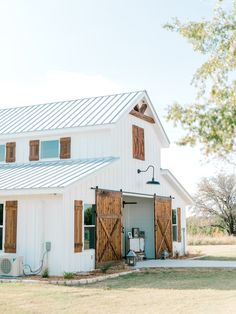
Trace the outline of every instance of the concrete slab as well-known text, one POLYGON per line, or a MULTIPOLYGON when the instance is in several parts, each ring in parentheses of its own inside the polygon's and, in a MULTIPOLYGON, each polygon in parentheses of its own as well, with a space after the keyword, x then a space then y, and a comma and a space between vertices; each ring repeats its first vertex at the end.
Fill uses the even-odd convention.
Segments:
POLYGON ((235 268, 236 270, 236 261, 217 261, 197 260, 174 260, 168 259, 166 260, 148 260, 137 262, 137 264, 135 267, 136 269, 147 268, 235 268))

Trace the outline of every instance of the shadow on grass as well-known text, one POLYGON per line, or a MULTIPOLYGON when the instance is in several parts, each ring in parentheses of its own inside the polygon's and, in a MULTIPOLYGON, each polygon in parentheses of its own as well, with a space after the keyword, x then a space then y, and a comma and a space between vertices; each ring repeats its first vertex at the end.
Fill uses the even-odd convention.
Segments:
POLYGON ((108 280, 83 287, 89 289, 105 289, 124 290, 131 291, 134 289, 162 289, 185 290, 207 289, 220 290, 236 290, 236 270, 216 269, 180 269, 170 269, 147 269, 149 270, 144 270, 139 273, 134 273, 126 276, 108 280))

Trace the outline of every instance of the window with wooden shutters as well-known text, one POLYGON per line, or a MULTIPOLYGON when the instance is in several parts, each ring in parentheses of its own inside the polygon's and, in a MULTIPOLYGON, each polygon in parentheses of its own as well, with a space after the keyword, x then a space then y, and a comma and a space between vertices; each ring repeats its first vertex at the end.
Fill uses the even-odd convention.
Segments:
POLYGON ((17 243, 17 201, 6 201, 5 210, 5 241, 4 245, 5 253, 16 253, 17 243))
POLYGON ((74 203, 74 251, 75 253, 82 252, 83 243, 82 239, 82 235, 83 217, 83 202, 80 200, 75 200, 74 203))
POLYGON ((31 140, 29 143, 29 160, 32 161, 38 161, 39 159, 39 140, 31 140))
POLYGON ((15 162, 16 156, 15 158, 16 152, 16 143, 14 142, 10 142, 12 143, 7 143, 6 146, 6 162, 15 162))
POLYGON ((145 150, 144 133, 144 129, 139 127, 135 125, 132 126, 133 145, 133 158, 141 160, 145 160, 145 150))
POLYGON ((182 232, 181 227, 182 229, 181 224, 181 208, 177 208, 177 215, 178 229, 178 242, 181 242, 182 239, 181 234, 181 230, 182 232))
POLYGON ((66 159, 71 158, 71 138, 69 137, 65 137, 67 138, 61 138, 60 141, 60 159, 66 159))

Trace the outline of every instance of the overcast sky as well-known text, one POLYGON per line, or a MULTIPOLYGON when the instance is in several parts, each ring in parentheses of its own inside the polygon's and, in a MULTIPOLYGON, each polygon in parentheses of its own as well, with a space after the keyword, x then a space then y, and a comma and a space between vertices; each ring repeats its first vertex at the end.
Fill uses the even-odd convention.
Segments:
POLYGON ((164 120, 165 108, 176 100, 181 103, 192 103, 196 93, 190 83, 193 75, 204 59, 200 55, 192 51, 191 46, 180 37, 163 29, 162 25, 176 16, 183 20, 195 20, 211 17, 214 0, 118 0, 14 0, 8 1, 0 0, 0 108, 79 98, 85 96, 91 96, 146 89, 156 109, 172 143, 171 148, 163 152, 161 167, 170 169, 187 189, 192 193, 195 189, 196 184, 201 176, 215 174, 216 168, 227 167, 222 164, 206 164, 198 148, 191 148, 177 147, 174 143, 179 137, 181 130, 175 128, 164 120))

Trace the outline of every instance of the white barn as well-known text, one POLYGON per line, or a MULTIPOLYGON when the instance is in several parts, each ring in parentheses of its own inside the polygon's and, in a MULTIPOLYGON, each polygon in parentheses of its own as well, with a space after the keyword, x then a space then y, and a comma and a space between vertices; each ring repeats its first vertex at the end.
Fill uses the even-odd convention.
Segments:
POLYGON ((61 275, 65 271, 75 272, 93 270, 97 264, 109 261, 122 259, 127 253, 130 243, 128 237, 139 236, 145 239, 145 258, 160 258, 161 251, 166 250, 171 254, 184 254, 186 249, 185 230, 186 226, 185 209, 192 201, 190 196, 169 170, 161 169, 161 148, 169 147, 169 141, 146 91, 121 94, 0 110, 0 255, 22 256, 24 264, 29 264, 33 270, 38 268, 48 241, 51 248, 47 255, 47 263, 50 275, 61 275))

